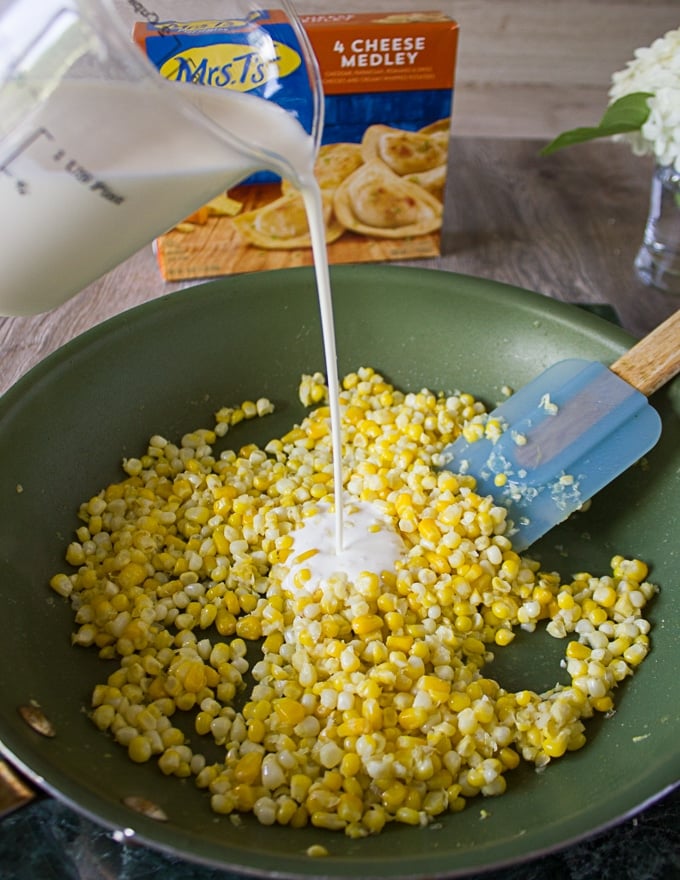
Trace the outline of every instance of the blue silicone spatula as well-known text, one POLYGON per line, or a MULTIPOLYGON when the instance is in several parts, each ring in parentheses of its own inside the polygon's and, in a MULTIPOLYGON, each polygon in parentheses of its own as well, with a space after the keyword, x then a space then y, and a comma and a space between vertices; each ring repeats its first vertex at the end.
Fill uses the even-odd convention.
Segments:
POLYGON ((589 500, 592 496, 647 453, 656 444, 661 432, 661 418, 646 399, 680 371, 680 309, 610 366, 579 359, 569 359, 554 364, 496 408, 489 417, 499 420, 503 429, 496 439, 465 440, 462 436, 443 451, 443 466, 455 472, 472 474, 477 480, 477 494, 491 495, 496 503, 507 508, 511 526, 507 533, 517 551, 524 550, 589 500))

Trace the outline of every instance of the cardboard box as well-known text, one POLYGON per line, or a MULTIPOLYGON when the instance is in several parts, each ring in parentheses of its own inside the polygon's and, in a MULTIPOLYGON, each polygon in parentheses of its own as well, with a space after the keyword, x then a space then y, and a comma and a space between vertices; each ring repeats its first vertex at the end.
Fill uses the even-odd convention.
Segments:
MULTIPOLYGON (((325 98, 325 121, 316 173, 329 204, 328 249, 330 263, 369 262, 424 258, 439 255, 458 36, 458 24, 443 13, 420 11, 387 13, 344 13, 300 16, 319 63, 325 98)), ((160 271, 167 281, 204 278, 243 272, 312 264, 304 215, 289 184, 260 173, 227 193, 155 241, 160 271)), ((210 46, 210 58, 233 57, 233 28, 215 23, 209 32, 189 28, 178 36, 184 47, 210 46)), ((155 56, 153 27, 141 24, 134 37, 164 74, 163 59, 155 56)), ((266 26, 277 40, 287 44, 295 41, 294 32, 273 12, 266 26)), ((294 107, 305 125, 310 126, 310 105, 294 107)), ((296 91, 284 89, 288 97, 296 91)), ((202 66, 201 75, 210 73, 202 66)))

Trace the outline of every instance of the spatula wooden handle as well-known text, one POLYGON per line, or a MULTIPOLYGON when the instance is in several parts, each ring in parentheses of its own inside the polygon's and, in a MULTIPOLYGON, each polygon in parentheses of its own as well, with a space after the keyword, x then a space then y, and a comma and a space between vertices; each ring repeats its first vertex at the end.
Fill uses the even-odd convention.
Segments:
POLYGON ((680 309, 679 309, 610 366, 611 370, 648 397, 680 372, 680 309))

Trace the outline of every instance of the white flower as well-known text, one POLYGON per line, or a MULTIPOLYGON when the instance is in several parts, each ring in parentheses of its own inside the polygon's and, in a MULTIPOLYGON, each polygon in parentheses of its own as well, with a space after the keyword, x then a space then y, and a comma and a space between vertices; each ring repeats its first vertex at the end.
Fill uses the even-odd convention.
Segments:
POLYGON ((624 69, 613 74, 611 88, 609 94, 611 102, 633 92, 650 92, 654 96, 648 99, 649 115, 639 132, 633 132, 619 137, 629 142, 635 153, 640 155, 651 154, 661 166, 672 166, 680 173, 680 28, 667 32, 664 37, 654 41, 650 47, 637 49, 634 56, 624 69))

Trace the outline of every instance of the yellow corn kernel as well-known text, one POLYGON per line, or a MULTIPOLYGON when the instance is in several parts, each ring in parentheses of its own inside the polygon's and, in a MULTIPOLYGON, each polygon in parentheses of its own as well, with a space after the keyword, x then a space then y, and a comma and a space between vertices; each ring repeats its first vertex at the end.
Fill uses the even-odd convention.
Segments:
MULTIPOLYGON (((323 780, 324 787, 331 791, 338 792, 342 789, 344 780, 342 774, 337 770, 329 769, 324 773, 323 780)), ((333 766, 337 766, 337 760, 338 753, 334 743, 329 751, 327 748, 329 744, 323 749, 333 753, 330 762, 333 766)), ((325 766, 329 761, 325 760, 325 756, 322 756, 322 764, 325 766)))
POLYGON ((120 571, 118 577, 118 582, 123 589, 129 589, 135 586, 142 584, 146 577, 147 571, 145 566, 135 562, 129 562, 120 571))
POLYGON ((411 494, 406 492, 402 492, 397 496, 395 503, 395 508, 398 515, 402 518, 407 513, 413 511, 413 500, 411 494))
POLYGON ((343 757, 340 766, 340 772, 344 777, 351 778, 355 777, 361 769, 361 759, 355 752, 347 752, 343 757))
POLYGON ((244 639, 253 640, 259 639, 262 635, 262 625, 259 619, 251 615, 240 618, 236 621, 236 631, 237 635, 244 639))
POLYGON ((519 765, 520 757, 518 753, 513 749, 509 747, 505 747, 499 751, 498 757, 500 761, 507 769, 514 769, 519 765))
POLYGON ((206 670, 202 661, 194 661, 189 664, 185 674, 183 683, 186 690, 195 694, 202 690, 206 685, 206 670))
POLYGON ((552 758, 561 757, 566 752, 567 748, 568 740, 567 736, 561 735, 555 738, 546 738, 542 743, 543 751, 552 758))
POLYGON ((302 804, 306 801, 312 781, 310 777, 304 774, 296 773, 290 777, 290 792, 291 796, 297 803, 302 804))
POLYGON ((207 712, 201 711, 195 716, 194 725, 196 732, 200 735, 205 735, 209 733, 214 716, 207 712))
POLYGON ((602 697, 596 698, 591 700, 591 705, 595 711, 604 713, 611 712, 614 707, 613 699, 607 695, 602 697))
POLYGON ((337 812, 338 818, 345 822, 360 822, 363 814, 363 802, 358 796, 346 793, 341 796, 337 806, 337 812))
POLYGON ((502 627, 497 630, 494 635, 494 640, 495 644, 501 647, 504 647, 510 644, 515 638, 515 633, 509 628, 502 627))
POLYGON ((437 574, 440 575, 449 574, 451 571, 451 566, 446 556, 439 552, 432 551, 428 551, 425 556, 429 568, 437 574))
POLYGON ((71 565, 76 567, 85 564, 85 556, 83 548, 81 544, 73 541, 68 547, 66 553, 66 561, 71 565))
POLYGON ((474 624, 471 616, 465 615, 460 615, 455 618, 455 625, 457 630, 462 634, 468 633, 474 628, 474 624))
POLYGON ((489 417, 486 422, 485 427, 485 437, 492 439, 498 439, 504 429, 502 421, 495 417, 489 417))
POLYGON ((343 790, 347 793, 353 795, 363 801, 365 792, 361 781, 355 777, 346 777, 343 783, 343 790))
POLYGON ((245 594, 233 597, 238 599, 239 605, 242 611, 249 613, 253 612, 257 606, 258 602, 258 597, 252 594, 244 593, 245 594))
POLYGON ((299 724, 306 717, 306 712, 303 705, 298 701, 285 697, 273 701, 273 706, 275 711, 282 723, 292 726, 299 724))
POLYGON ((304 590, 312 575, 311 570, 307 568, 297 570, 293 577, 293 582, 297 589, 304 590))
POLYGON ((166 748, 159 758, 158 763, 159 768, 164 775, 172 775, 177 773, 180 767, 181 763, 179 752, 176 749, 172 748, 166 748))
POLYGON ((309 815, 307 809, 303 806, 298 806, 289 823, 290 827, 298 829, 306 827, 309 823, 309 815))
POLYGON ((116 612, 127 611, 130 607, 130 600, 126 594, 121 592, 111 597, 110 605, 116 612))
POLYGON ((256 751, 245 753, 238 761, 234 769, 234 777, 238 783, 249 785, 253 784, 259 780, 262 761, 262 755, 256 751))
MULTIPOLYGON (((421 659, 425 663, 429 662, 431 658, 431 648, 426 642, 420 641, 415 641, 410 651, 410 658, 415 658, 416 661, 421 659)), ((417 677, 418 672, 422 669, 422 665, 416 662, 415 661, 412 672, 412 677, 417 677)))
POLYGON ((297 803, 291 798, 287 797, 277 800, 276 815, 276 822, 281 825, 288 825, 294 817, 298 807, 297 803))
POLYGON ((190 507, 185 510, 184 515, 185 519, 190 523, 204 525, 211 516, 213 511, 206 507, 193 506, 195 507, 190 507))
POLYGON ((217 630, 220 635, 225 636, 233 635, 236 630, 236 617, 224 608, 219 608, 216 614, 215 625, 217 630))
POLYGON ((251 511, 253 502, 249 496, 239 496, 234 499, 232 503, 232 508, 235 514, 243 516, 244 515, 251 511))
POLYGON ((461 432, 465 440, 469 443, 473 443, 484 437, 484 426, 480 423, 475 422, 464 425, 461 432))
POLYGON ((200 629, 208 629, 216 620, 218 609, 214 604, 209 604, 202 607, 199 615, 198 622, 200 629))
POLYGON ((467 693, 460 691, 456 691, 451 694, 448 703, 448 705, 452 712, 458 713, 471 706, 471 700, 467 693))
POLYGON ((418 525, 418 531, 423 539, 437 545, 442 539, 441 532, 436 522, 433 518, 428 517, 421 520, 418 525))
POLYGON ((398 719, 398 724, 405 730, 416 730, 426 723, 428 717, 428 713, 423 707, 410 707, 399 712, 398 719))
POLYGON ((494 601, 491 605, 491 610, 494 616, 499 620, 507 620, 513 617, 516 612, 516 608, 513 603, 504 599, 494 601))
POLYGON ((386 640, 385 643, 390 651, 400 651, 406 654, 411 650, 414 642, 414 637, 410 635, 389 635, 386 640))
POLYGON ((383 728, 384 718, 383 710, 378 700, 373 698, 369 698, 364 700, 362 708, 362 715, 372 730, 378 730, 383 728))
POLYGON ((246 721, 250 721, 254 719, 264 720, 271 714, 271 703, 267 700, 260 700, 256 701, 251 701, 245 704, 242 711, 243 716, 246 721))
POLYGON ((415 826, 422 824, 419 810, 404 806, 398 809, 395 817, 398 822, 415 826))
POLYGON ((210 801, 211 808, 216 814, 225 815, 231 814, 234 810, 236 805, 233 796, 226 794, 217 793, 212 795, 210 801))
POLYGON ((238 596, 229 589, 221 598, 223 607, 231 614, 235 616, 240 613, 241 609, 238 596))
POLYGON ((604 584, 599 584, 593 592, 593 599, 596 603, 605 608, 611 608, 616 604, 617 596, 616 590, 612 586, 604 584))
POLYGON ((73 583, 67 575, 61 573, 56 575, 55 575, 50 579, 49 584, 52 589, 60 595, 66 598, 70 596, 73 590, 73 583))
POLYGON ((92 719, 99 730, 105 730, 109 728, 115 717, 115 708, 109 704, 102 704, 97 706, 92 714, 92 719))
POLYGON ((364 411, 359 406, 351 405, 346 408, 343 415, 344 420, 349 424, 357 425, 364 417, 364 411))
POLYGON ((151 743, 148 737, 141 735, 135 735, 128 744, 128 755, 131 760, 136 763, 143 763, 148 761, 152 754, 152 750, 151 743))
POLYGON ((639 640, 638 640, 623 652, 623 658, 630 666, 638 666, 646 656, 648 652, 648 647, 639 640))
POLYGON ((336 808, 341 795, 333 791, 317 785, 316 787, 311 787, 305 802, 305 806, 310 814, 321 812, 328 812, 336 808))
POLYGON ((381 800, 385 809, 391 813, 395 813, 404 802, 408 792, 407 786, 398 781, 396 781, 383 791, 381 800))
POLYGON ((196 705, 196 694, 191 692, 186 692, 180 694, 175 697, 177 708, 183 711, 189 711, 196 705))
POLYGON ((591 649, 586 645, 580 642, 570 641, 567 646, 565 654, 566 653, 567 659, 586 660, 590 657, 591 649))
POLYGON ((247 737, 250 742, 260 743, 263 742, 267 732, 264 722, 262 720, 255 718, 249 722, 248 726, 247 737))
POLYGON ((480 639, 469 636, 464 639, 461 648, 468 654, 479 655, 484 654, 486 649, 484 644, 480 639))
POLYGON ((605 623, 608 618, 606 608, 594 606, 596 607, 591 607, 586 616, 593 626, 598 627, 605 623))
POLYGON ((364 814, 362 818, 362 823, 369 834, 377 834, 382 831, 387 821, 387 814, 384 808, 378 805, 372 805, 364 814))
POLYGON ((344 820, 340 818, 337 814, 330 812, 318 811, 311 812, 310 817, 311 824, 317 827, 332 830, 340 830, 344 829, 346 824, 344 820))
POLYGON ((449 699, 451 688, 450 682, 444 680, 432 675, 425 675, 420 679, 419 684, 435 702, 444 702, 449 699))
POLYGON ((518 706, 522 707, 526 707, 530 705, 533 700, 534 696, 531 691, 523 690, 516 693, 516 701, 518 706))
POLYGON ((572 594, 565 591, 561 591, 557 597, 557 604, 560 609, 565 610, 570 610, 574 608, 576 603, 572 594))
MULTIPOLYGON (((370 724, 370 718, 361 717, 359 718, 351 718, 341 723, 337 728, 339 736, 343 737, 359 736, 367 732, 368 728, 366 724, 370 724)), ((377 719, 382 718, 376 712, 374 716, 377 719)))
POLYGON ((301 563, 315 556, 319 553, 318 549, 312 548, 294 557, 290 560, 290 564, 296 565, 301 563))
POLYGON ((375 572, 365 571, 359 574, 355 584, 357 589, 366 599, 373 600, 377 600, 381 594, 381 589, 380 578, 375 572))
POLYGON ((243 782, 234 786, 231 793, 237 809, 244 812, 252 811, 257 799, 256 791, 251 783, 243 782))
MULTIPOLYGON (((395 610, 382 607, 379 600, 378 605, 385 613, 385 622, 389 630, 393 632, 400 630, 404 625, 404 618, 402 614, 395 610)), ((384 598, 387 594, 383 594, 380 598, 384 598)), ((388 603, 383 602, 382 605, 386 605, 388 603)))
POLYGON ((371 614, 364 614, 358 616, 352 620, 352 630, 358 635, 364 635, 382 629, 383 620, 380 616, 371 614))

